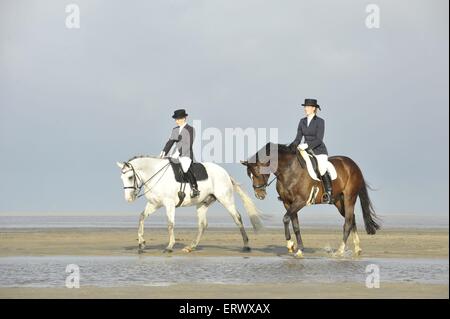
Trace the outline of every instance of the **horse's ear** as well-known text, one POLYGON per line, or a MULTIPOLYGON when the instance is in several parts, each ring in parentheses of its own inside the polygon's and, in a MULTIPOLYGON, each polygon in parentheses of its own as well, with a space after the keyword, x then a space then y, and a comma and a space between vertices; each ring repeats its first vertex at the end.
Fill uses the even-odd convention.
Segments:
POLYGON ((124 165, 124 163, 118 162, 116 162, 117 166, 121 169, 123 169, 124 165))
POLYGON ((240 163, 245 166, 248 166, 248 161, 242 161, 241 159, 240 163))

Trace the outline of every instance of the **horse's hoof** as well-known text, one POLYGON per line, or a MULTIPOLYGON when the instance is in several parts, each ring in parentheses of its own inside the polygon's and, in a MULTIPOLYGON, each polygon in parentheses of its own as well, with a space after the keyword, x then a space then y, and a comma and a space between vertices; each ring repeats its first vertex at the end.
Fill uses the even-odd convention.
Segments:
POLYGON ((295 244, 293 240, 288 240, 287 243, 287 248, 289 253, 294 253, 295 244))
POLYGON ((171 253, 174 251, 172 249, 168 248, 167 248, 163 250, 163 253, 171 253))
POLYGON ((362 250, 360 249, 356 250, 354 252, 355 257, 356 256, 360 256, 362 254, 362 250))
POLYGON ((145 243, 141 243, 141 245, 140 243, 138 247, 139 249, 140 250, 144 250, 145 248, 145 243))
POLYGON ((242 251, 245 252, 251 252, 251 248, 247 246, 246 246, 244 247, 243 247, 242 251))
POLYGON ((295 254, 294 256, 297 258, 304 258, 303 252, 299 249, 295 254))
POLYGON ((184 247, 182 250, 183 252, 188 253, 192 252, 194 249, 192 247, 186 246, 188 247, 184 247))

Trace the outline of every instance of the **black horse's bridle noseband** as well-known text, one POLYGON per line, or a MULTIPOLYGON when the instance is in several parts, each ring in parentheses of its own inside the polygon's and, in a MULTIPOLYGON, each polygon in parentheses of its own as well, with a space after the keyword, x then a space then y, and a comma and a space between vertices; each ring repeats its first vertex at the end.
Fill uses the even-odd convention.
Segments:
POLYGON ((257 185, 252 185, 254 190, 261 189, 263 189, 267 187, 268 185, 268 183, 263 183, 265 184, 257 185))
POLYGON ((265 188, 271 185, 273 181, 277 179, 277 176, 275 176, 268 184, 266 181, 266 183, 259 185, 252 185, 254 190, 262 189, 265 190, 265 188))

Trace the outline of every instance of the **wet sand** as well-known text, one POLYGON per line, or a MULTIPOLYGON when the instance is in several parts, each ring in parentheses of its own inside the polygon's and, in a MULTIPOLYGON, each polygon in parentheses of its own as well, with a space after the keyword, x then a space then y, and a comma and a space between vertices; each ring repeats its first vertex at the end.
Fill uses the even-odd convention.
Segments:
POLYGON ((78 289, 56 288, 0 288, 0 298, 21 298, 34 299, 38 298, 67 299, 117 298, 132 299, 225 299, 231 298, 238 299, 340 299, 367 299, 371 298, 384 299, 424 299, 449 299, 448 285, 429 285, 409 283, 382 283, 379 288, 368 289, 363 284, 347 283, 343 284, 315 283, 294 283, 292 284, 253 284, 237 285, 221 284, 193 285, 181 284, 164 287, 116 287, 112 288, 82 287, 78 289))
MULTIPOLYGON (((83 255, 111 256, 124 255, 135 255, 137 251, 137 235, 135 229, 88 229, 6 229, 0 230, 0 257, 9 256, 83 255)), ((370 236, 360 231, 359 234, 364 257, 378 257, 387 258, 391 257, 410 258, 448 258, 449 248, 449 234, 448 229, 415 229, 411 230, 401 229, 388 229, 380 231, 375 236, 370 236)), ((247 255, 241 251, 243 241, 237 228, 227 229, 210 228, 205 233, 197 250, 189 255, 212 256, 224 256, 247 255)), ((337 229, 303 229, 302 236, 305 247, 305 257, 329 257, 329 251, 337 249, 342 239, 342 232, 337 229)), ((284 233, 283 229, 265 229, 256 234, 250 231, 248 233, 252 250, 249 256, 274 256, 287 253, 285 245, 284 233)), ((146 246, 145 254, 149 256, 161 256, 168 241, 167 229, 154 229, 148 228, 145 233, 146 246)), ((186 255, 180 250, 185 246, 190 244, 196 235, 197 229, 176 229, 175 234, 177 241, 172 255, 186 255)), ((353 242, 350 236, 347 249, 353 249, 353 242)))
MULTIPOLYGON (((236 285, 232 284, 177 284, 168 286, 148 287, 119 287, 115 288, 83 287, 79 289, 55 288, 0 288, 0 298, 449 298, 448 284, 390 283, 382 283, 379 289, 367 289, 364 283, 341 283, 337 284, 323 283, 297 283, 236 285)), ((2 229, 0 233, 0 257, 17 256, 120 256, 137 255, 136 229, 2 229)), ((448 259, 449 243, 448 229, 386 229, 373 236, 367 235, 360 231, 361 246, 363 250, 362 257, 399 258, 415 258, 448 259)), ((206 232, 197 250, 187 255, 192 256, 288 256, 282 229, 266 229, 257 234, 249 231, 250 243, 253 250, 249 253, 241 252, 242 240, 237 229, 226 229, 210 228, 206 232)), ((334 258, 331 253, 338 248, 342 234, 339 229, 311 229, 305 228, 302 233, 305 246, 305 258, 312 257, 334 258)), ((166 229, 157 229, 147 228, 145 235, 147 245, 144 256, 165 256, 162 252, 166 245, 168 238, 166 229)), ((181 251, 184 246, 190 244, 196 234, 196 229, 176 229, 177 243, 172 256, 184 256, 188 254, 181 251)), ((353 249, 353 243, 350 237, 347 249, 353 249)))

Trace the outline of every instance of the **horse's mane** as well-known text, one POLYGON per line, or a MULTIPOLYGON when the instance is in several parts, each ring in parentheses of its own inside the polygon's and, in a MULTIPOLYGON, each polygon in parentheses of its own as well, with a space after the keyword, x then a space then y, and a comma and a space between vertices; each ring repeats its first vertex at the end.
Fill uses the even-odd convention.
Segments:
POLYGON ((269 142, 264 146, 254 155, 249 158, 249 162, 255 163, 259 161, 261 156, 262 157, 267 160, 267 157, 272 158, 273 154, 272 153, 271 155, 272 151, 276 151, 276 156, 283 155, 294 155, 296 154, 288 145, 284 144, 278 144, 270 142, 269 142))
POLYGON ((278 152, 282 154, 296 154, 296 151, 294 151, 286 144, 280 144, 276 145, 278 146, 278 152))
POLYGON ((276 150, 278 154, 276 155, 285 154, 289 154, 294 155, 295 153, 288 145, 284 144, 278 144, 270 142, 269 142, 255 154, 256 158, 257 161, 259 156, 260 152, 265 152, 262 154, 266 154, 270 156, 272 156, 271 151, 275 149, 276 150))
POLYGON ((158 159, 159 157, 160 156, 150 155, 138 155, 136 156, 135 156, 131 158, 127 161, 126 161, 127 163, 133 160, 140 158, 153 158, 158 159))

